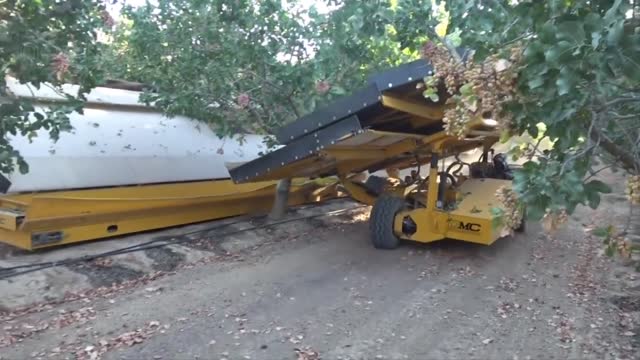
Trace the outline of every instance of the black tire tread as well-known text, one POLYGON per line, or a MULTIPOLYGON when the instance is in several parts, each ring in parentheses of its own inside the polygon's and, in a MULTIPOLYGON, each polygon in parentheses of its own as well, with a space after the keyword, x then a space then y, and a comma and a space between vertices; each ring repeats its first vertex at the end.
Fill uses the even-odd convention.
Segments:
POLYGON ((371 235, 371 239, 374 246, 379 249, 394 249, 399 245, 400 239, 394 234, 394 223, 395 215, 406 208, 406 203, 403 198, 389 194, 382 194, 376 201, 371 211, 369 222, 369 227, 371 235))
POLYGON ((374 175, 370 175, 366 180, 364 185, 370 192, 376 195, 378 195, 383 194, 387 185, 387 180, 386 178, 374 175))

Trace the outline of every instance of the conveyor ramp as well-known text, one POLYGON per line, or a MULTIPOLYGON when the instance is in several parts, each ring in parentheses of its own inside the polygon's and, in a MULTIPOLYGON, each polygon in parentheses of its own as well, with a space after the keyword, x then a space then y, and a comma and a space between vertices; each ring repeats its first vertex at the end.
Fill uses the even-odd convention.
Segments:
POLYGON ((432 67, 425 60, 418 60, 372 76, 367 86, 281 128, 275 137, 285 146, 244 164, 230 171, 232 179, 237 183, 272 180, 290 177, 322 177, 336 175, 343 177, 365 171, 373 172, 388 168, 402 169, 429 162, 435 145, 442 147, 446 141, 446 151, 442 155, 455 154, 478 147, 482 142, 495 141, 496 135, 491 126, 486 126, 481 122, 474 126, 465 139, 459 139, 446 135, 442 121, 447 95, 444 88, 439 88, 441 101, 435 102, 424 98, 417 85, 427 76, 432 74, 432 67))

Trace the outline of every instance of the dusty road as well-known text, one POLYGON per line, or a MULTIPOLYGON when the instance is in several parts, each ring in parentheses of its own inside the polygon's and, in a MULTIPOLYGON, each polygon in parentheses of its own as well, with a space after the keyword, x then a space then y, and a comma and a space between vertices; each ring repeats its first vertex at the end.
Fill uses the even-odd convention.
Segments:
MULTIPOLYGON (((592 215, 583 214, 581 222, 572 219, 567 227, 548 239, 536 224, 531 224, 526 234, 500 240, 490 248, 448 240, 431 245, 405 244, 395 251, 374 250, 369 242, 366 218, 361 209, 340 216, 320 217, 278 226, 273 229, 222 238, 210 235, 207 241, 216 245, 198 249, 213 254, 192 263, 182 255, 181 263, 157 274, 129 277, 130 281, 104 290, 95 280, 93 289, 77 300, 28 310, 22 314, 4 313, 0 330, 0 359, 54 358, 113 359, 556 359, 639 358, 640 276, 601 257, 601 242, 585 235, 584 228, 592 215)), ((614 196, 607 200, 606 216, 616 216, 615 203, 621 200, 614 196)), ((345 201, 312 210, 318 212, 354 206, 345 201)), ((156 256, 159 265, 170 260, 156 256)))

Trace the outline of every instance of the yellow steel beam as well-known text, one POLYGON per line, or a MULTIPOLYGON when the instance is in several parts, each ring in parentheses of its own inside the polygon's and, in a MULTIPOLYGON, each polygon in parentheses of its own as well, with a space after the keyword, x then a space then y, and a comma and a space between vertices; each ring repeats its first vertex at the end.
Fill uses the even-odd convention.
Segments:
POLYGON ((352 160, 383 159, 385 155, 385 149, 380 149, 354 148, 348 147, 350 148, 331 148, 323 151, 323 155, 332 157, 339 161, 352 160))
POLYGON ((341 183, 346 190, 353 199, 360 202, 368 205, 372 205, 375 203, 376 197, 368 193, 363 185, 353 182, 347 178, 342 178, 341 183))
MULTIPOLYGON (((368 148, 366 145, 362 146, 362 153, 370 152, 371 156, 363 155, 363 158, 338 161, 336 167, 339 174, 344 175, 348 174, 354 171, 359 171, 386 159, 391 159, 405 153, 415 153, 418 149, 428 148, 433 144, 443 139, 452 138, 442 132, 427 136, 415 134, 398 133, 369 130, 369 132, 383 136, 405 137, 406 138, 384 148, 383 152, 378 151, 381 149, 368 148)), ((403 169, 415 162, 415 158, 410 160, 399 162, 393 166, 403 169)), ((422 164, 430 159, 424 157, 420 159, 422 164)))
POLYGON ((382 97, 382 103, 386 107, 431 120, 438 121, 442 120, 444 113, 444 106, 430 106, 425 103, 421 103, 417 101, 404 98, 390 94, 384 94, 382 97))
POLYGON ((336 197, 338 193, 337 186, 338 188, 339 182, 335 182, 329 185, 324 186, 312 191, 309 195, 310 202, 320 202, 332 198, 336 197))
POLYGON ((438 185, 438 167, 430 167, 429 172, 428 186, 427 193, 427 209, 432 210, 436 210, 437 200, 437 196, 439 188, 438 185))
MULTIPOLYGON (((169 184, 122 187, 93 190, 82 190, 6 196, 0 200, 14 200, 27 204, 24 213, 8 208, 0 208, 0 219, 5 220, 0 226, 0 241, 26 249, 34 249, 33 239, 43 234, 60 236, 57 241, 43 244, 39 247, 53 246, 113 236, 246 214, 265 212, 269 210, 273 202, 276 182, 268 182, 244 184, 235 184, 230 180, 220 180, 169 184)), ((294 179, 288 204, 298 205, 328 198, 336 188, 330 186, 314 196, 314 191, 327 185, 294 179)))
POLYGON ((366 168, 370 165, 375 163, 379 161, 378 159, 356 159, 358 160, 353 160, 339 161, 336 165, 337 172, 339 176, 345 176, 356 171, 360 171, 366 168))
POLYGON ((319 161, 318 153, 314 155, 303 159, 302 159, 294 163, 272 169, 268 172, 263 175, 256 178, 251 181, 265 181, 276 180, 298 176, 299 172, 309 169, 315 165, 313 164, 319 161))

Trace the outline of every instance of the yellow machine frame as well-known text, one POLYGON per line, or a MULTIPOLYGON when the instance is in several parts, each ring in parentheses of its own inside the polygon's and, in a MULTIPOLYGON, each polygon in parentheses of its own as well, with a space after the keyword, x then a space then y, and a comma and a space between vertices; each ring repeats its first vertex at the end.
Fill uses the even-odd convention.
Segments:
MULTIPOLYGON (((457 153, 457 148, 447 148, 452 142, 446 142, 447 138, 440 138, 433 143, 431 149, 429 173, 426 192, 423 196, 424 207, 400 211, 393 216, 393 233, 397 238, 419 242, 428 243, 448 238, 486 245, 490 245, 506 233, 504 228, 496 219, 496 215, 491 211, 496 208, 504 210, 502 205, 496 198, 497 190, 504 187, 510 188, 512 184, 511 180, 488 178, 468 178, 462 175, 458 180, 458 187, 441 187, 439 181, 438 160, 440 154, 450 155, 452 150, 457 153), (445 210, 439 202, 439 198, 456 202, 456 208, 452 210, 445 210), (408 233, 405 229, 405 221, 411 221, 413 230, 408 233), (446 192, 439 197, 440 190, 446 192)), ((380 198, 367 193, 364 189, 343 176, 342 183, 351 196, 360 201, 375 206, 380 198)), ((415 189, 415 185, 407 187, 401 185, 396 187, 390 186, 386 191, 386 195, 390 195, 404 199, 415 189)), ((481 146, 485 152, 496 142, 498 138, 493 137, 476 144, 476 148, 481 146)), ((389 221, 389 219, 370 218, 370 221, 389 221)), ((372 231, 376 231, 377 226, 371 226, 372 231)), ((371 234, 375 236, 381 234, 371 234)))
MULTIPOLYGON (((511 188, 511 180, 491 178, 470 178, 460 176, 456 187, 444 188, 439 185, 438 159, 442 160, 475 149, 482 149, 485 154, 499 139, 499 131, 484 119, 479 118, 468 125, 468 131, 464 139, 440 131, 428 135, 406 132, 392 132, 370 129, 366 129, 320 149, 315 153, 291 163, 272 168, 267 173, 257 174, 252 181, 281 179, 296 176, 310 176, 323 173, 335 173, 348 194, 357 201, 373 206, 372 214, 384 197, 392 196, 408 203, 409 196, 415 196, 416 186, 404 184, 400 181, 396 186, 390 183, 382 195, 373 193, 359 177, 361 170, 377 166, 382 162, 388 164, 387 169, 405 169, 430 163, 429 177, 426 191, 421 193, 422 205, 413 209, 404 208, 384 219, 371 217, 370 222, 390 222, 388 226, 392 237, 426 243, 448 238, 480 244, 489 245, 508 232, 497 220, 494 209, 504 209, 496 197, 496 191, 502 187, 511 188), (456 205, 452 210, 438 204, 439 191, 444 191, 440 198, 456 205), (405 231, 405 221, 410 221, 415 230, 410 232, 405 231)), ((381 97, 381 102, 392 113, 384 113, 371 122, 379 124, 396 121, 395 115, 410 116, 410 125, 416 128, 433 125, 441 121, 444 106, 432 106, 396 95, 386 94, 381 97)), ((379 236, 380 226, 371 224, 372 237, 379 236)), ((389 245, 375 246, 383 248, 396 247, 397 240, 392 240, 389 245)))
POLYGON ((395 215, 393 227, 394 232, 399 238, 427 243, 448 238, 456 239, 480 244, 489 245, 499 238, 502 232, 500 227, 494 224, 494 216, 491 212, 492 207, 502 207, 497 202, 495 196, 496 191, 502 186, 511 187, 511 181, 498 179, 467 179, 456 189, 452 190, 458 198, 464 196, 455 210, 447 211, 437 207, 437 201, 439 188, 437 167, 431 167, 429 171, 429 183, 427 189, 427 197, 426 207, 403 211, 395 215), (407 218, 411 219, 415 224, 416 232, 408 234, 403 231, 403 223, 407 218))
MULTIPOLYGON (((267 212, 272 207, 277 182, 273 181, 245 184, 235 184, 229 180, 177 183, 80 190, 11 195, 0 197, 0 241, 24 249, 31 250, 80 242, 114 236, 247 214, 258 214, 267 212)), ((322 182, 296 178, 292 185, 289 205, 297 205, 325 200, 336 196, 335 179, 322 182)))

